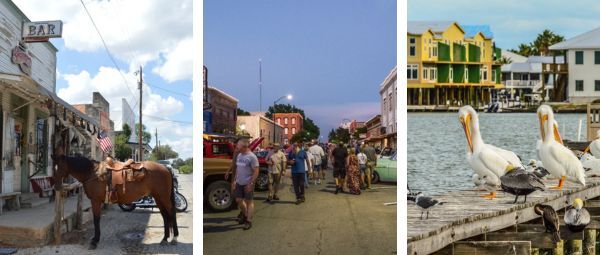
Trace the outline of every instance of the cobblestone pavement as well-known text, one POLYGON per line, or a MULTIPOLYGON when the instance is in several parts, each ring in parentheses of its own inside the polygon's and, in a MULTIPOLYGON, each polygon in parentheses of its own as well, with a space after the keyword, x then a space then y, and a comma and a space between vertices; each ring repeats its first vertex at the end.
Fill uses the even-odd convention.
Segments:
MULTIPOLYGON (((188 202, 188 208, 186 212, 178 213, 177 216, 180 234, 178 238, 178 245, 159 246, 159 244, 163 236, 163 221, 158 209, 137 209, 132 212, 122 212, 117 205, 110 206, 109 210, 103 210, 101 221, 101 239, 97 249, 93 251, 88 251, 87 246, 93 234, 93 225, 90 221, 85 225, 84 230, 64 234, 62 246, 46 246, 41 248, 21 249, 17 254, 88 254, 92 255, 99 254, 192 254, 193 233, 192 206, 192 174, 182 174, 178 176, 180 187, 179 191, 185 196, 188 202)), ((85 213, 91 215, 91 211, 85 213)))
POLYGON ((284 178, 284 185, 279 195, 281 200, 272 204, 266 202, 266 192, 255 192, 255 202, 256 212, 252 229, 245 231, 235 221, 238 210, 222 213, 212 213, 208 212, 203 214, 204 244, 203 250, 205 255, 223 254, 396 254, 396 205, 384 205, 384 203, 396 201, 396 184, 373 184, 374 189, 368 190, 357 196, 345 193, 334 195, 334 185, 331 171, 326 171, 327 181, 319 185, 310 185, 306 192, 306 202, 299 205, 294 205, 295 197, 290 188, 291 180, 289 176, 284 178))

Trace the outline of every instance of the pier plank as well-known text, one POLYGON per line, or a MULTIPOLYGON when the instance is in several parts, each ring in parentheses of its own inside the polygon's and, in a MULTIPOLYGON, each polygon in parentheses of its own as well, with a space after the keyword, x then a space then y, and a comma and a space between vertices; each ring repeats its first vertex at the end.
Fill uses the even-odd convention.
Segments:
POLYGON ((505 254, 528 255, 531 253, 531 243, 528 241, 476 241, 472 242, 457 242, 453 244, 454 254, 475 255, 482 255, 487 254, 491 255, 500 254, 505 254))
MULTIPOLYGON (((600 177, 587 178, 587 185, 584 187, 567 180, 564 190, 548 190, 531 194, 527 199, 527 203, 523 203, 523 197, 519 197, 519 203, 513 205, 514 197, 499 191, 497 199, 487 200, 480 197, 486 192, 471 190, 452 192, 433 197, 438 200, 445 203, 430 210, 429 219, 419 219, 421 211, 413 202, 408 202, 408 254, 414 255, 429 254, 439 250, 455 242, 483 234, 492 232, 539 218, 540 216, 534 213, 533 206, 539 203, 550 205, 557 210, 563 209, 571 203, 573 199, 578 198, 585 200, 600 197, 600 177)), ((586 201, 586 207, 593 208, 589 211, 593 215, 600 215, 600 210, 593 209, 600 203, 586 201)), ((555 185, 557 180, 544 181, 548 187, 555 185)), ((600 224, 595 217, 592 223, 596 229, 596 222, 600 224)))

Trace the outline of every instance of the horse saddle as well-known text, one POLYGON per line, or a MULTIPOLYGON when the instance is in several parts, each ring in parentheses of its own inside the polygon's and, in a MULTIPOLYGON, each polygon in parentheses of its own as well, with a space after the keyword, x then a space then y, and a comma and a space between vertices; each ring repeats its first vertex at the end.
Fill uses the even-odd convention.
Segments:
POLYGON ((107 176, 107 188, 109 192, 110 200, 112 202, 118 201, 117 194, 116 186, 120 185, 124 194, 126 191, 126 182, 141 181, 145 177, 146 169, 143 162, 134 162, 131 158, 125 162, 115 161, 110 157, 106 157, 104 164, 107 176))

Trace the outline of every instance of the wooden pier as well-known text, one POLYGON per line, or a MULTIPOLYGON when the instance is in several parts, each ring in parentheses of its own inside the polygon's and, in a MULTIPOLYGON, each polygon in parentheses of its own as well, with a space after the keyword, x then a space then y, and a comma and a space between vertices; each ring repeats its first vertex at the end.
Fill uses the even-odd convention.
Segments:
MULTIPOLYGON (((498 190, 498 198, 490 201, 480 197, 487 193, 483 191, 462 191, 452 192, 432 197, 444 203, 429 211, 429 219, 420 220, 421 210, 412 202, 408 201, 408 221, 407 225, 408 237, 408 254, 413 255, 429 254, 437 252, 441 254, 505 254, 508 249, 510 254, 538 254, 541 249, 554 249, 553 254, 572 254, 573 248, 582 252, 577 254, 595 254, 596 234, 595 229, 600 229, 600 201, 591 200, 600 196, 600 177, 586 178, 586 187, 567 181, 563 190, 547 190, 542 192, 536 191, 527 197, 527 203, 522 203, 524 197, 519 197, 519 203, 513 204, 514 196, 498 190), (552 206, 557 212, 569 205, 576 197, 584 200, 585 206, 592 216, 592 222, 585 231, 585 238, 583 233, 569 233, 567 228, 561 225, 561 234, 563 241, 559 243, 558 247, 551 242, 551 235, 544 232, 544 227, 538 222, 540 217, 533 210, 534 205, 540 203, 552 206)), ((555 186, 558 182, 555 178, 545 181, 547 187, 555 186)), ((559 212, 559 216, 562 222, 563 213, 559 212)))

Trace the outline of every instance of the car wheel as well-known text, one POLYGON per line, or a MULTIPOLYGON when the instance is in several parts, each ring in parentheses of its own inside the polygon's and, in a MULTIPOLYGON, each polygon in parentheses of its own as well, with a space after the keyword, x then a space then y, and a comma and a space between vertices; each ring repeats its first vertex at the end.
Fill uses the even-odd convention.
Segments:
POLYGON ((374 171, 372 175, 372 181, 370 182, 375 183, 379 183, 380 181, 380 177, 377 171, 374 171))
POLYGON ((177 211, 179 212, 183 212, 187 210, 188 205, 187 200, 181 193, 177 192, 175 194, 175 206, 177 211))
POLYGON ((269 179, 268 178, 268 174, 265 172, 263 172, 261 171, 258 176, 256 180, 255 189, 259 191, 264 191, 268 190, 268 183, 269 179))
POLYGON ((231 191, 231 186, 229 182, 225 181, 216 181, 212 183, 207 187, 205 199, 207 200, 208 205, 213 211, 217 212, 221 212, 229 210, 234 204, 234 200, 231 191))

